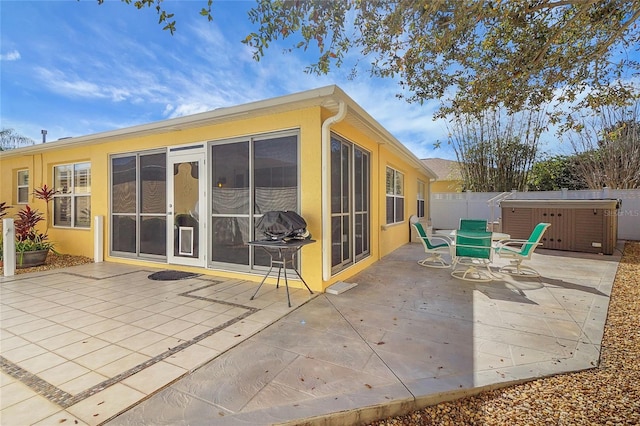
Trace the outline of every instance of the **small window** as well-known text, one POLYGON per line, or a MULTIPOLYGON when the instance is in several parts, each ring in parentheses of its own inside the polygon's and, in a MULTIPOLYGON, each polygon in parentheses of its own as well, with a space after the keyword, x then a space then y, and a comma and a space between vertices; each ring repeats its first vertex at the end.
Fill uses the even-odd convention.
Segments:
POLYGON ((19 170, 17 173, 17 204, 27 204, 29 195, 29 170, 19 170))
POLYGON ((417 185, 417 203, 416 216, 419 218, 425 218, 425 190, 426 186, 424 182, 418 180, 417 185))
POLYGON ((386 224, 398 223, 404 221, 404 174, 387 166, 386 173, 386 224))
POLYGON ((79 163, 75 164, 63 165, 54 167, 54 186, 56 190, 54 197, 54 226, 70 227, 75 228, 90 228, 91 222, 91 213, 90 209, 91 199, 90 195, 91 191, 91 167, 89 163, 79 163))

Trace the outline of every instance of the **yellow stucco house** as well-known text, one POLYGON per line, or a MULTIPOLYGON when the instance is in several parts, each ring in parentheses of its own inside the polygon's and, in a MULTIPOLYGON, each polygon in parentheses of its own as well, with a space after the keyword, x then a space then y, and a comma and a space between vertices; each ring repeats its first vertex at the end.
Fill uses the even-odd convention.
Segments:
POLYGON ((262 237, 254 229, 262 213, 273 210, 294 210, 302 215, 315 242, 303 247, 298 257, 300 274, 314 291, 323 291, 336 281, 345 280, 409 241, 409 216, 428 217, 429 183, 436 175, 336 85, 184 117, 0 152, 1 200, 13 205, 10 215, 26 203, 44 212, 45 202, 34 198, 31 192, 45 183, 58 191, 48 213, 50 218, 49 236, 60 253, 84 255, 101 260, 181 270, 260 281, 267 270, 269 257, 262 251, 245 243, 262 237))

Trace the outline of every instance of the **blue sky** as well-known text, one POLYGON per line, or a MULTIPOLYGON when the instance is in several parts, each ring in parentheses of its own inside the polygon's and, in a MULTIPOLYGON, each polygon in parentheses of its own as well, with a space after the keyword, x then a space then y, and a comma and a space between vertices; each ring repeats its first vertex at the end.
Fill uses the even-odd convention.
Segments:
POLYGON ((435 157, 455 159, 455 155, 445 143, 441 149, 434 149, 434 142, 446 139, 445 124, 431 119, 439 103, 409 104, 395 97, 400 88, 396 80, 370 78, 365 70, 356 79, 349 80, 350 66, 334 70, 326 76, 309 75, 303 71, 315 58, 302 51, 282 53, 292 42, 270 46, 266 57, 257 62, 252 57, 252 51, 239 41, 254 29, 246 14, 255 1, 213 1, 214 21, 210 23, 198 13, 207 0, 166 1, 166 8, 175 14, 177 31, 173 36, 159 25, 155 9, 138 10, 119 1, 109 0, 99 6, 95 0, 27 1, 0 1, 1 76, 0 126, 41 142, 41 129, 47 129, 47 142, 70 136, 79 136, 161 120, 307 90, 336 83, 415 154, 420 158, 435 157))
MULTIPOLYGON (((41 142, 41 129, 46 129, 48 142, 71 136, 82 136, 285 95, 336 83, 415 154, 418 158, 438 157, 455 159, 455 154, 447 141, 446 122, 432 120, 439 101, 411 104, 395 97, 401 89, 398 80, 371 78, 364 59, 356 79, 348 79, 352 66, 360 57, 355 49, 345 60, 345 66, 322 76, 304 73, 304 69, 318 58, 301 50, 282 53, 295 42, 290 40, 270 45, 266 56, 256 63, 251 50, 240 41, 255 29, 246 13, 255 4, 254 0, 213 0, 214 22, 198 15, 206 0, 165 0, 165 7, 176 15, 177 31, 173 36, 161 28, 154 8, 139 10, 118 0, 106 0, 102 6, 94 0, 0 0, 0 128, 12 128, 19 134, 41 142), (440 148, 433 148, 437 141, 443 142, 440 148)), ((569 146, 558 142, 552 130, 543 135, 541 150, 550 153, 569 153, 569 146)), ((632 48, 623 54, 637 54, 637 49, 632 48)))

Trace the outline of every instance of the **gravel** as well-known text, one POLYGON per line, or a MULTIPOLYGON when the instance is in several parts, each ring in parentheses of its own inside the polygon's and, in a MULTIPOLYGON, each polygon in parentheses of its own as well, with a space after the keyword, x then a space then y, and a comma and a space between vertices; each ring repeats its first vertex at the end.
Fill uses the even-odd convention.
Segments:
POLYGON ((369 426, 414 425, 640 425, 640 242, 627 242, 614 282, 602 344, 600 364, 592 369, 545 378, 506 388, 484 392, 474 396, 450 402, 441 403, 403 416, 389 418, 367 424, 369 426))
MULTIPOLYGON (((50 270, 94 262, 91 258, 83 256, 77 256, 62 254, 57 254, 50 252, 47 257, 46 263, 40 266, 27 268, 16 268, 15 273, 16 275, 25 273, 50 270)), ((2 276, 4 272, 3 267, 0 267, 0 276, 2 276)))

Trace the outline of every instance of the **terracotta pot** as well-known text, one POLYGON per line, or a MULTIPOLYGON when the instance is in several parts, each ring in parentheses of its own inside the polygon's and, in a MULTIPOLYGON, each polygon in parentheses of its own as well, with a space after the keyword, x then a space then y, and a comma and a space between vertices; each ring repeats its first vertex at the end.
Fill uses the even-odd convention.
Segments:
POLYGON ((46 249, 44 250, 28 251, 21 253, 16 253, 16 268, 25 268, 43 265, 46 263, 47 254, 50 250, 46 249))

